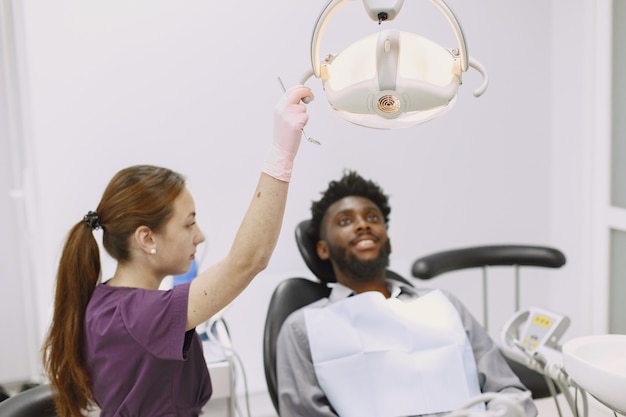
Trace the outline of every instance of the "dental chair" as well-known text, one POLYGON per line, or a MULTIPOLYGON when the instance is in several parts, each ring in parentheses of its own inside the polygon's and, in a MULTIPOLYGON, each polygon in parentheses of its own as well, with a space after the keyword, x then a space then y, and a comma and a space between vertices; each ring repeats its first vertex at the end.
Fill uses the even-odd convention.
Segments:
POLYGON ((43 384, 21 392, 0 402, 0 417, 59 417, 55 410, 51 389, 49 385, 43 384))
MULTIPOLYGON (((514 268, 515 312, 519 311, 520 307, 519 295, 520 279, 519 271, 522 266, 553 268, 559 268, 565 264, 566 259, 563 253, 556 249, 542 246, 508 245, 490 245, 488 246, 478 246, 447 250, 431 254, 418 259, 413 263, 411 272, 413 277, 423 280, 429 280, 445 273, 470 268, 482 268, 483 312, 483 326, 487 327, 488 309, 487 287, 488 283, 487 271, 490 266, 509 266, 514 268)), ((539 399, 557 395, 559 390, 543 375, 504 354, 505 358, 514 372, 518 375, 523 384, 531 391, 533 399, 539 399)))
MULTIPOLYGON (((277 381, 276 376, 276 340, 282 324, 289 315, 296 310, 329 295, 331 289, 326 285, 335 281, 335 276, 330 261, 323 261, 317 256, 315 240, 311 238, 307 232, 311 220, 304 220, 297 225, 295 232, 297 246, 307 266, 315 276, 316 280, 300 277, 289 278, 278 284, 273 293, 269 305, 265 324, 263 346, 263 356, 266 381, 269 393, 275 409, 279 413, 277 381)), ((521 248, 512 252, 513 258, 506 258, 507 248, 503 247, 491 253, 489 248, 485 247, 480 250, 474 251, 449 254, 436 254, 418 260, 414 265, 412 273, 416 278, 429 279, 445 272, 462 267, 473 267, 479 260, 481 267, 485 259, 476 255, 488 256, 486 264, 494 261, 490 257, 496 257, 501 262, 514 260, 519 263, 522 251, 531 262, 538 263, 539 259, 550 258, 550 260, 545 260, 541 266, 557 267, 565 264, 565 258, 560 252, 544 249, 534 252, 535 249, 527 247, 525 253, 521 248), (469 256, 470 262, 465 258, 464 254, 469 256)), ((543 376, 504 356, 522 382, 531 392, 534 399, 549 396, 551 392, 543 376)), ((410 282, 391 270, 387 270, 387 276, 414 286, 410 282)))

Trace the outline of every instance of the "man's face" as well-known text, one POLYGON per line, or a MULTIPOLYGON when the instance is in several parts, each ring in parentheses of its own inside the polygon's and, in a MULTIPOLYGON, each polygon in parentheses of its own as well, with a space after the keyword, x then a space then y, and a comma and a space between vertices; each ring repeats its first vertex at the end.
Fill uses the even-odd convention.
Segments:
POLYGON ((389 263, 389 256, 391 248, 383 215, 377 205, 367 198, 355 196, 348 196, 336 202, 329 207, 322 221, 320 233, 320 241, 317 246, 318 255, 323 259, 330 259, 342 272, 358 278, 375 278, 384 272, 389 263))

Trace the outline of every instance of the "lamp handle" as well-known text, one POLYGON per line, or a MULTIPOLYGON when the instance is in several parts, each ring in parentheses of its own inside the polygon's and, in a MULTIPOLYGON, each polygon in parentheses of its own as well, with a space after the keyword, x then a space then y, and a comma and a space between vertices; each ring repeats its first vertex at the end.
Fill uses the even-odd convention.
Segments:
MULTIPOLYGON (((321 35, 327 24, 329 19, 339 7, 352 0, 330 0, 319 15, 315 25, 311 41, 311 61, 313 72, 316 78, 320 78, 321 74, 321 68, 319 56, 319 51, 321 35)), ((468 59, 467 46, 461 25, 452 11, 443 0, 430 0, 445 16, 452 27, 456 37, 459 48, 460 66, 462 73, 468 70, 468 59)), ((477 67, 476 69, 483 73, 477 67)))
POLYGON ((473 92, 474 97, 480 97, 484 93, 487 88, 488 84, 488 76, 485 68, 475 59, 470 57, 469 65, 481 74, 483 78, 483 83, 477 88, 473 92))

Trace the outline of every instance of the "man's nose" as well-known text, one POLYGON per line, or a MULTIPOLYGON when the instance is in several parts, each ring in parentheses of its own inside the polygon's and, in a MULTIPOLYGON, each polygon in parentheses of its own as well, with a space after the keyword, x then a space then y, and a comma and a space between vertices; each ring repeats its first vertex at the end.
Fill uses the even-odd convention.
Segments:
POLYGON ((355 228, 357 231, 362 230, 369 230, 370 226, 368 221, 367 220, 364 216, 357 216, 355 220, 355 228))

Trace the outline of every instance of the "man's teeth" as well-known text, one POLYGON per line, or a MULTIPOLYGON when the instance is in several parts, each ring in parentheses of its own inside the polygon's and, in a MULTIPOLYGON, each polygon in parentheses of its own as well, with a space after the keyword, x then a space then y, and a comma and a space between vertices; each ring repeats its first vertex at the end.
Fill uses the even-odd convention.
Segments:
POLYGON ((365 239, 360 241, 355 245, 358 247, 369 247, 374 245, 374 241, 370 239, 365 239))

